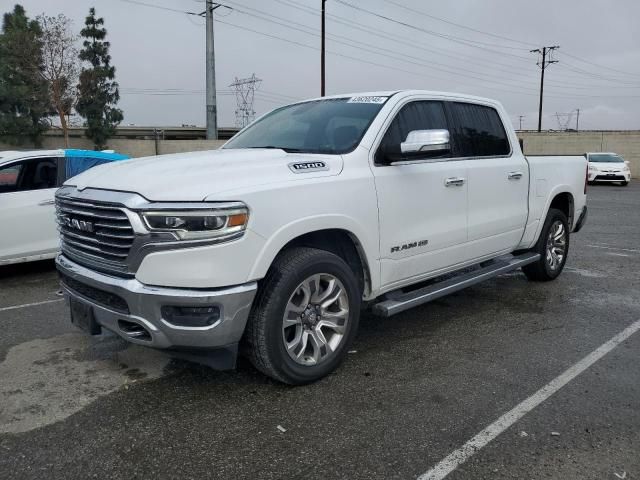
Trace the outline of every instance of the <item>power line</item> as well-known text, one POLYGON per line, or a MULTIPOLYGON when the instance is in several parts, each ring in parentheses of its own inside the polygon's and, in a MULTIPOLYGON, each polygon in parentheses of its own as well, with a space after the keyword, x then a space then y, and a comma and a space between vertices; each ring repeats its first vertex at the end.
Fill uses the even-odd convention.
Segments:
MULTIPOLYGON (((333 34, 328 37, 333 41, 340 44, 355 48, 377 55, 419 66, 466 78, 473 78, 485 82, 489 82, 515 88, 521 88, 521 83, 516 84, 504 82, 504 75, 501 76, 483 73, 468 69, 432 61, 427 63, 421 58, 402 53, 382 47, 371 48, 369 44, 338 35, 333 34), (339 38, 343 38, 348 42, 337 40, 331 37, 339 38), (390 55, 380 52, 390 52, 390 55), (356 44, 365 45, 360 47, 356 44)), ((272 23, 316 37, 318 36, 317 30, 310 31, 313 28, 297 22, 289 21, 277 16, 248 7, 239 7, 235 6, 234 10, 239 13, 272 23), (246 8, 260 14, 257 14, 242 10, 246 8), (272 20, 266 17, 274 18, 278 20, 272 20)))
MULTIPOLYGON (((451 35, 448 35, 422 28, 406 22, 389 17, 350 3, 344 0, 333 0, 336 2, 343 5, 379 18, 388 21, 401 25, 405 27, 454 42, 463 44, 477 48, 485 48, 485 46, 500 48, 520 50, 527 50, 521 47, 510 47, 502 45, 483 42, 475 40, 471 40, 451 35)), ((505 53, 502 55, 508 55, 520 58, 527 58, 521 56, 505 53)))
POLYGON ((519 40, 484 31, 441 18, 423 11, 408 7, 398 2, 391 0, 386 0, 386 2, 408 11, 451 25, 464 29, 499 39, 521 44, 530 48, 533 44, 519 40))
POLYGON ((640 73, 631 73, 609 67, 590 61, 568 53, 565 51, 563 51, 562 54, 579 61, 584 63, 604 69, 613 71, 619 73, 636 77, 640 77, 640 73))
MULTIPOLYGON (((337 52, 330 51, 329 53, 333 55, 367 64, 403 72, 421 77, 428 76, 432 78, 449 81, 443 77, 439 77, 430 73, 426 74, 404 69, 400 69, 396 67, 371 61, 337 52)), ((267 37, 283 41, 306 48, 317 49, 316 47, 300 42, 287 38, 280 37, 278 36, 228 22, 223 21, 218 18, 216 22, 222 23, 233 27, 261 35, 267 37)), ((525 95, 533 95, 530 93, 526 93, 521 90, 516 91, 503 89, 504 88, 497 88, 489 86, 485 86, 485 88, 507 93, 513 93, 525 95)), ((427 64, 410 61, 410 63, 432 69, 436 69, 432 63, 427 64)), ((502 82, 501 83, 509 87, 521 88, 521 84, 515 85, 502 82)), ((493 80, 475 77, 479 80, 485 82, 498 83, 493 80)), ((598 97, 593 95, 571 95, 571 97, 598 97)), ((510 55, 506 53, 497 52, 481 47, 476 47, 488 51, 498 53, 502 55, 510 55)), ((438 69, 450 74, 459 75, 459 73, 442 69, 438 69)), ((567 95, 562 95, 562 97, 555 95, 547 95, 551 97, 564 98, 570 97, 567 95)), ((300 10, 305 11, 304 7, 300 7, 299 5, 291 4, 290 6, 299 8, 300 10)), ((355 48, 363 48, 341 42, 337 42, 355 48)), ((397 54, 393 56, 383 55, 397 60, 397 54)), ((372 53, 380 55, 378 51, 366 50, 372 53)), ((143 5, 156 8, 159 6, 148 4, 143 5)), ((304 33, 313 35, 313 33, 298 29, 304 33)), ((473 72, 479 75, 487 76, 487 74, 477 72, 473 72)), ((177 10, 178 13, 192 13, 190 12, 177 10)), ((603 98, 611 98, 611 95, 602 95, 603 98)), ((284 0, 274 0, 281 3, 286 4, 284 0)), ((251 10, 265 14, 267 13, 254 9, 251 10)), ((313 28, 305 25, 301 25, 305 28, 309 29, 313 28)), ((525 58, 515 55, 512 56, 519 59, 525 58)), ((346 22, 347 25, 353 26, 351 22, 346 22)), ((359 43, 364 43, 353 40, 350 42, 359 43)), ((451 68, 455 68, 459 70, 459 67, 449 66, 451 68)), ((282 24, 287 27, 292 28, 290 25, 282 24)), ((335 21, 336 16, 326 15, 329 17, 335 17, 334 20, 335 21)), ((270 21, 268 19, 262 18, 262 20, 270 21)), ((466 77, 470 77, 469 75, 460 75, 466 77)), ((261 18, 255 15, 251 15, 257 18, 261 18)), ((281 18, 272 15, 271 16, 275 18, 281 18)), ((132 0, 120 0, 123 1, 134 1, 132 0)), ((242 12, 245 14, 250 14, 247 12, 242 12)), ((243 7, 248 9, 250 7, 243 7)), ((306 13, 313 13, 309 11, 306 13)), ((166 8, 160 8, 164 10, 166 8)), ((171 9, 173 12, 175 9, 171 9)), ((391 50, 387 49, 385 50, 389 51, 391 50)), ((572 84, 566 84, 570 86, 572 84)))

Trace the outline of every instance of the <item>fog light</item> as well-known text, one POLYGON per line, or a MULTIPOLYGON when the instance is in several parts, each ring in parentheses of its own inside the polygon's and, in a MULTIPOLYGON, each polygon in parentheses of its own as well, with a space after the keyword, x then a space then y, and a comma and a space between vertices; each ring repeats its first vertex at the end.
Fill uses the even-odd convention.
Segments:
POLYGON ((193 327, 203 327, 210 326, 217 322, 220 318, 220 309, 216 306, 195 306, 191 307, 179 306, 162 306, 161 311, 162 317, 168 322, 176 326, 193 327))

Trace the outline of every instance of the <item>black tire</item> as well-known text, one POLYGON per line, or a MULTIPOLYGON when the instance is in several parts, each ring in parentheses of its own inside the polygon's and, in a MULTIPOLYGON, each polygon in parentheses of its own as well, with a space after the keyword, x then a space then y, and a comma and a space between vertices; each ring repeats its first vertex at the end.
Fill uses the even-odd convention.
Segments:
POLYGON ((537 243, 530 251, 540 254, 540 259, 534 263, 522 267, 523 271, 529 280, 536 281, 549 281, 553 280, 559 276, 563 269, 569 252, 570 240, 570 231, 566 215, 562 211, 555 209, 550 209, 548 213, 541 233, 537 243), (547 254, 548 242, 552 227, 557 222, 561 222, 566 233, 565 247, 564 254, 561 261, 554 269, 547 259, 547 254))
POLYGON ((623 181, 622 183, 621 181, 621 186, 627 186, 629 182, 625 181, 623 181))
POLYGON ((342 362, 357 331, 362 296, 355 274, 345 261, 333 253, 313 248, 295 247, 280 254, 261 283, 251 311, 243 339, 243 352, 257 369, 268 376, 281 382, 294 385, 301 385, 316 381, 329 374, 342 362), (328 274, 338 279, 346 291, 349 309, 348 319, 345 325, 345 332, 337 347, 326 359, 315 365, 302 365, 293 360, 287 352, 283 338, 283 319, 289 301, 303 281, 316 274, 328 274))

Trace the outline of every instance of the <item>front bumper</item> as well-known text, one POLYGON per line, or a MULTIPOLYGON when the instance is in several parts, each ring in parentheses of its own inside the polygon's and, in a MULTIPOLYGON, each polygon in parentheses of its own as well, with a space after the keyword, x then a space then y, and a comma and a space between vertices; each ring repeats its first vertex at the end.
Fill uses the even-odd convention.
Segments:
POLYGON ((588 182, 629 182, 631 177, 631 173, 627 171, 621 171, 609 173, 607 172, 593 171, 588 172, 588 182))
POLYGON ((92 307, 95 320, 101 326, 115 333, 129 342, 156 348, 196 352, 217 349, 225 349, 234 353, 244 330, 257 288, 256 282, 227 288, 201 289, 167 288, 143 284, 137 280, 114 277, 88 269, 70 260, 62 254, 56 258, 56 265, 61 277, 61 284, 67 296, 92 307), (184 307, 213 306, 220 310, 220 318, 210 326, 192 327, 175 325, 164 319, 161 310, 163 306, 184 307))

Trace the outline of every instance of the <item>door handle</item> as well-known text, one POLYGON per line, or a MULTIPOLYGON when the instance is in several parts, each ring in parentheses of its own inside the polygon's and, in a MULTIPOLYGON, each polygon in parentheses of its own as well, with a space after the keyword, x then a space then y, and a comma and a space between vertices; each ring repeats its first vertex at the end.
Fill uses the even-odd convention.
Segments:
POLYGON ((509 172, 508 177, 509 180, 518 180, 522 178, 523 176, 523 172, 517 171, 512 171, 514 172, 509 172))
POLYGON ((465 179, 460 177, 451 177, 445 179, 445 186, 447 187, 456 186, 460 186, 464 185, 465 181, 465 179))
POLYGON ((53 205, 55 202, 56 201, 52 199, 50 200, 45 200, 38 203, 39 206, 44 206, 53 205))

